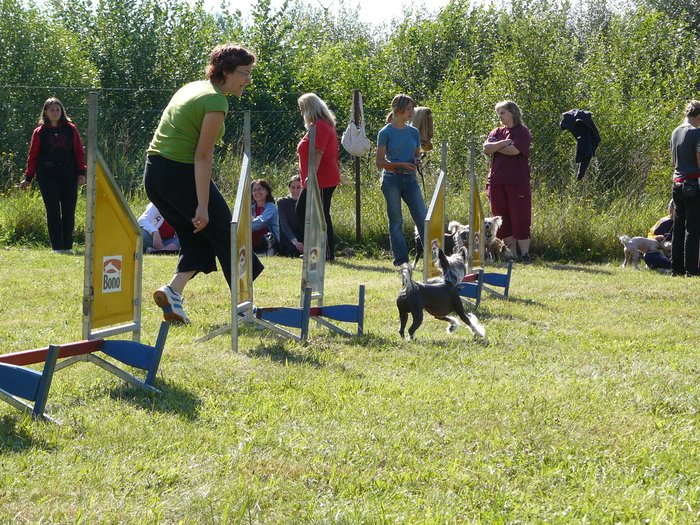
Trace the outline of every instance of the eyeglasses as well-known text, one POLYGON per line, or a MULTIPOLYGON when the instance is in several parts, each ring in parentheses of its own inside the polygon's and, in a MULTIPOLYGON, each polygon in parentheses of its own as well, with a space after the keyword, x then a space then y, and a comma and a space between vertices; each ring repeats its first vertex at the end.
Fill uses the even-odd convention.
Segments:
POLYGON ((253 79, 252 78, 252 72, 248 72, 236 69, 234 71, 242 76, 247 80, 253 79))
POLYGON ((254 187, 253 189, 252 187, 252 192, 261 191, 265 190, 265 188, 261 187, 254 187))

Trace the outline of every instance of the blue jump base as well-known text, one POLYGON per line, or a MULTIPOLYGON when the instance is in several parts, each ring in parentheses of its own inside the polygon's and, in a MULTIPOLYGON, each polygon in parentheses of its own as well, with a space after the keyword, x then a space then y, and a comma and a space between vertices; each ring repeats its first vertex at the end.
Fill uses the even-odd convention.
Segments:
POLYGON ((123 340, 102 340, 82 341, 32 350, 0 355, 0 399, 37 419, 57 422, 44 413, 54 372, 80 361, 92 362, 133 385, 155 393, 161 392, 153 386, 167 337, 169 324, 165 322, 161 324, 155 347, 133 341, 123 340), (97 355, 98 351, 122 364, 145 371, 147 376, 141 380, 110 362, 97 355), (24 366, 41 362, 45 365, 41 372, 24 366))

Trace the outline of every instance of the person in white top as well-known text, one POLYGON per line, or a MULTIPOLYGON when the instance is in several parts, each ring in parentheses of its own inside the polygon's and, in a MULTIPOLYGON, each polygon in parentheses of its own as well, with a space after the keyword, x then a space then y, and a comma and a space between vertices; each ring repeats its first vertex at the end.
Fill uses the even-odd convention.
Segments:
POLYGON ((153 203, 149 202, 145 210, 138 220, 140 226, 143 239, 143 250, 148 253, 159 251, 171 251, 175 252, 180 250, 180 244, 174 229, 167 222, 153 203))

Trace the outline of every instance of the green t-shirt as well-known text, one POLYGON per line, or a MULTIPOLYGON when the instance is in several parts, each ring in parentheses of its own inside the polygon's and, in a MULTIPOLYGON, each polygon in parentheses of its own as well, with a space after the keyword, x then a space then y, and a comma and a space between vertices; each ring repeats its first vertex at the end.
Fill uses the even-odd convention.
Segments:
MULTIPOLYGON (((194 163, 194 156, 201 130, 202 123, 206 113, 218 111, 228 114, 228 101, 224 94, 209 81, 196 81, 186 85, 175 93, 162 115, 160 122, 147 151, 148 155, 159 155, 174 161, 190 164, 194 163)), ((223 124, 217 136, 217 141, 223 137, 224 129, 223 124)))

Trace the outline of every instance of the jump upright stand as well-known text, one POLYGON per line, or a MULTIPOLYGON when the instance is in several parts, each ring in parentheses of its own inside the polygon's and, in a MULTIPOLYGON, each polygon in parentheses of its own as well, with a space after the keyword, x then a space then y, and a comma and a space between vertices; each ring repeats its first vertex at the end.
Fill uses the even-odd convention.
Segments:
MULTIPOLYGON (((232 269, 231 274, 231 323, 213 331, 197 340, 201 342, 230 331, 233 352, 238 350, 238 328, 242 323, 252 324, 266 329, 277 335, 299 342, 306 343, 309 333, 309 323, 311 319, 342 335, 354 335, 331 322, 336 321, 358 324, 358 335, 363 333, 364 309, 364 286, 360 286, 358 305, 323 305, 323 290, 325 270, 326 240, 326 225, 314 165, 314 147, 309 147, 309 174, 307 180, 307 199, 304 230, 305 234, 299 307, 263 307, 255 304, 251 261, 252 253, 250 171, 249 146, 245 148, 231 224, 232 269)), ((248 136, 250 127, 250 116, 246 111, 244 127, 248 136)), ((315 125, 309 128, 310 143, 315 144, 315 125)))
POLYGON ((35 418, 58 422, 44 413, 54 372, 83 361, 93 363, 132 385, 152 393, 161 393, 153 385, 160 362, 168 331, 169 324, 162 322, 155 346, 151 346, 135 341, 93 339, 19 352, 0 355, 0 398, 16 408, 30 414, 35 418), (146 372, 145 378, 141 380, 105 357, 117 362, 146 372), (39 372, 25 365, 44 363, 43 371, 39 372))
POLYGON ((54 421, 44 413, 54 372, 81 361, 91 362, 135 386, 155 393, 160 392, 153 386, 168 333, 168 325, 162 322, 155 346, 140 343, 141 325, 141 309, 142 239, 138 224, 96 145, 97 129, 97 93, 90 93, 87 149, 88 165, 86 227, 86 241, 82 313, 83 341, 0 355, 0 399, 23 411, 30 413, 36 418, 54 421), (144 380, 139 379, 118 365, 125 365, 147 372, 144 380), (107 340, 106 337, 130 332, 133 340, 107 340), (45 363, 42 372, 26 367, 38 363, 45 363))

